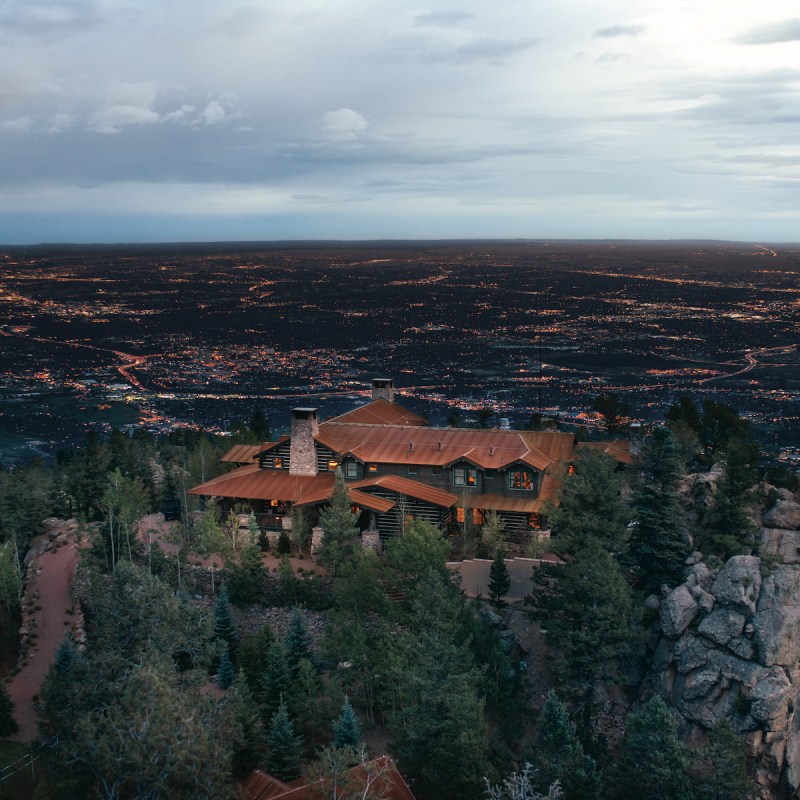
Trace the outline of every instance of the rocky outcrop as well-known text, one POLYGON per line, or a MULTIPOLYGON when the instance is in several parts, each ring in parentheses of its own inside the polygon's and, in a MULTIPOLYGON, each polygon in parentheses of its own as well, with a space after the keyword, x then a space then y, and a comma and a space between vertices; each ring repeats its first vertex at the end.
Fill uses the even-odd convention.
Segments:
POLYGON ((769 528, 784 529, 796 529, 800 528, 800 505, 792 499, 780 499, 770 508, 763 515, 765 527, 769 528))
POLYGON ((668 699, 684 720, 687 734, 693 737, 714 726, 724 717, 730 719, 738 731, 745 734, 754 760, 756 777, 762 787, 761 798, 796 796, 800 793, 800 567, 797 562, 782 564, 771 557, 737 556, 728 560, 716 574, 694 556, 686 560, 691 571, 686 581, 663 596, 658 612, 662 636, 654 649, 650 675, 644 686, 646 693, 656 692, 668 699))

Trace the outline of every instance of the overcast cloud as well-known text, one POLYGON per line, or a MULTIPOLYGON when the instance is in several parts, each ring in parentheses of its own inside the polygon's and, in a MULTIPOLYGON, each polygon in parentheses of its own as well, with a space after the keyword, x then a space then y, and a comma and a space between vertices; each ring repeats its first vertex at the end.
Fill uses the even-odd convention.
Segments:
POLYGON ((433 2, 416 6, 383 0, 192 0, 3 0, 0 14, 0 242, 409 237, 566 237, 715 238, 787 241, 800 240, 800 21, 795 0, 713 0, 703 3, 655 0, 564 0, 558 3, 528 0, 433 2))

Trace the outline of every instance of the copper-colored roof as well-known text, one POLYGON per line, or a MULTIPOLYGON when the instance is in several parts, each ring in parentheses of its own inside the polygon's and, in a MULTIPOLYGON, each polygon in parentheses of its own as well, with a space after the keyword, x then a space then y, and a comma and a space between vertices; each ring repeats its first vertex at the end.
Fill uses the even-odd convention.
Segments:
POLYGON ((288 435, 282 435, 276 440, 272 442, 266 442, 259 446, 257 453, 260 454, 268 451, 273 449, 279 445, 291 440, 288 435))
POLYGON ((330 494, 335 476, 331 473, 314 476, 303 476, 291 475, 287 470, 277 470, 259 469, 258 464, 253 464, 239 468, 191 489, 189 493, 198 495, 250 499, 274 499, 289 502, 302 502, 306 497, 325 491, 330 494))
POLYGON ((378 398, 365 405, 328 420, 326 422, 393 425, 416 426, 423 426, 428 423, 424 418, 395 403, 390 402, 382 398, 378 398))
POLYGON ((421 483, 405 477, 394 475, 384 475, 364 479, 351 483, 353 489, 375 487, 380 487, 399 494, 415 498, 434 505, 449 508, 457 502, 458 496, 448 491, 421 483))
POLYGON ((221 462, 234 463, 251 463, 260 451, 262 445, 235 445, 228 450, 220 459, 221 462))
POLYGON ((633 457, 630 450, 630 442, 625 440, 609 440, 611 441, 589 442, 582 442, 577 445, 579 449, 586 448, 598 450, 614 458, 620 463, 629 464, 633 463, 633 457))
POLYGON ((549 432, 525 432, 495 429, 438 428, 356 424, 331 421, 320 425, 317 441, 342 455, 350 454, 366 463, 384 463, 446 466, 464 458, 484 469, 498 469, 520 460, 542 471, 565 453, 571 454, 574 441, 573 434, 549 432))
POLYGON ((541 508, 543 502, 541 497, 519 497, 515 496, 509 497, 495 493, 487 493, 468 497, 468 506, 475 509, 501 511, 528 513, 538 512, 541 508))
MULTIPOLYGON (((380 497, 371 495, 356 489, 350 489, 348 486, 348 495, 352 503, 357 506, 381 513, 385 513, 395 506, 394 502, 380 497)), ((333 486, 326 488, 320 488, 320 490, 304 497, 302 501, 297 503, 298 506, 316 505, 329 501, 333 491, 333 486)))
MULTIPOLYGON (((372 780, 369 796, 380 797, 386 800, 415 800, 414 796, 390 757, 382 756, 364 764, 358 765, 339 775, 338 781, 340 788, 347 787, 358 790, 359 797, 366 788, 368 780, 372 780)), ((309 782, 299 779, 287 785, 256 769, 241 786, 243 797, 248 800, 308 800, 329 795, 333 787, 329 787, 329 791, 325 791, 326 778, 309 782), (258 794, 260 786, 267 792, 274 792, 269 794, 258 794), (276 787, 284 787, 282 792, 276 787)))

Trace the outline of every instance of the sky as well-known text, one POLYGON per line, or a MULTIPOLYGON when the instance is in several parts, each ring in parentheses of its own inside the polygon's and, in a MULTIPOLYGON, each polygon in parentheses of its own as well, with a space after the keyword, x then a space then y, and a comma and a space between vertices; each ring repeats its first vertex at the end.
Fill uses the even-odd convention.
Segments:
POLYGON ((0 243, 423 238, 617 238, 800 241, 800 7, 795 0, 472 0, 404 0, 0 0, 0 243))

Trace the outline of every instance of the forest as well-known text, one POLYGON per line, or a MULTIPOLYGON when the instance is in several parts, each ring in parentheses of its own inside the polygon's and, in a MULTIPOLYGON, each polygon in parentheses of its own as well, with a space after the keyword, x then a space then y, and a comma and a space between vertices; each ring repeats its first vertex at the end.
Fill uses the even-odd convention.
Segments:
MULTIPOLYGON (((585 450, 563 484, 558 505, 548 511, 557 563, 535 570, 523 608, 508 607, 502 528, 464 529, 456 543, 425 522, 409 519, 403 536, 389 542, 383 555, 362 549, 343 478, 320 519, 326 537, 315 561, 308 559, 309 521, 298 517, 272 553, 253 516, 244 532, 237 513, 223 519, 213 505, 201 510, 188 489, 225 470, 218 457, 232 444, 268 440, 268 422, 261 412, 224 438, 189 429, 157 439, 143 432, 89 437, 86 446, 0 473, 0 598, 2 622, 0 737, 14 732, 7 686, 17 670, 27 551, 52 518, 77 519, 82 546, 72 592, 85 624, 85 642, 65 637, 36 699, 40 740, 47 747, 34 776, 0 784, 0 796, 61 800, 68 798, 235 798, 239 782, 256 767, 283 781, 336 776, 379 755, 390 754, 418 800, 441 798, 632 800, 636 798, 744 800, 758 796, 743 736, 725 720, 689 747, 667 702, 656 693, 644 698, 641 692, 653 655, 654 598, 680 583, 698 550, 710 565, 760 550, 756 513, 777 503, 779 489, 797 490, 797 475, 763 460, 750 425, 727 405, 680 398, 660 424, 641 434, 634 465, 624 468, 598 451, 585 450), (489 600, 467 598, 446 565, 454 548, 494 557, 489 600), (166 550, 142 537, 139 519, 156 511, 175 522, 166 550), (686 513, 686 477, 717 466, 715 489, 686 513), (506 623, 513 612, 541 633, 542 652, 524 653, 506 623), (622 699, 616 734, 603 727, 609 695, 622 699), (214 553, 225 566, 216 574, 198 563, 214 553), (305 556, 306 568, 293 570, 288 557, 305 556)), ((356 797, 356 790, 329 780, 321 797, 356 797)), ((619 408, 607 414, 613 433, 619 408)))

